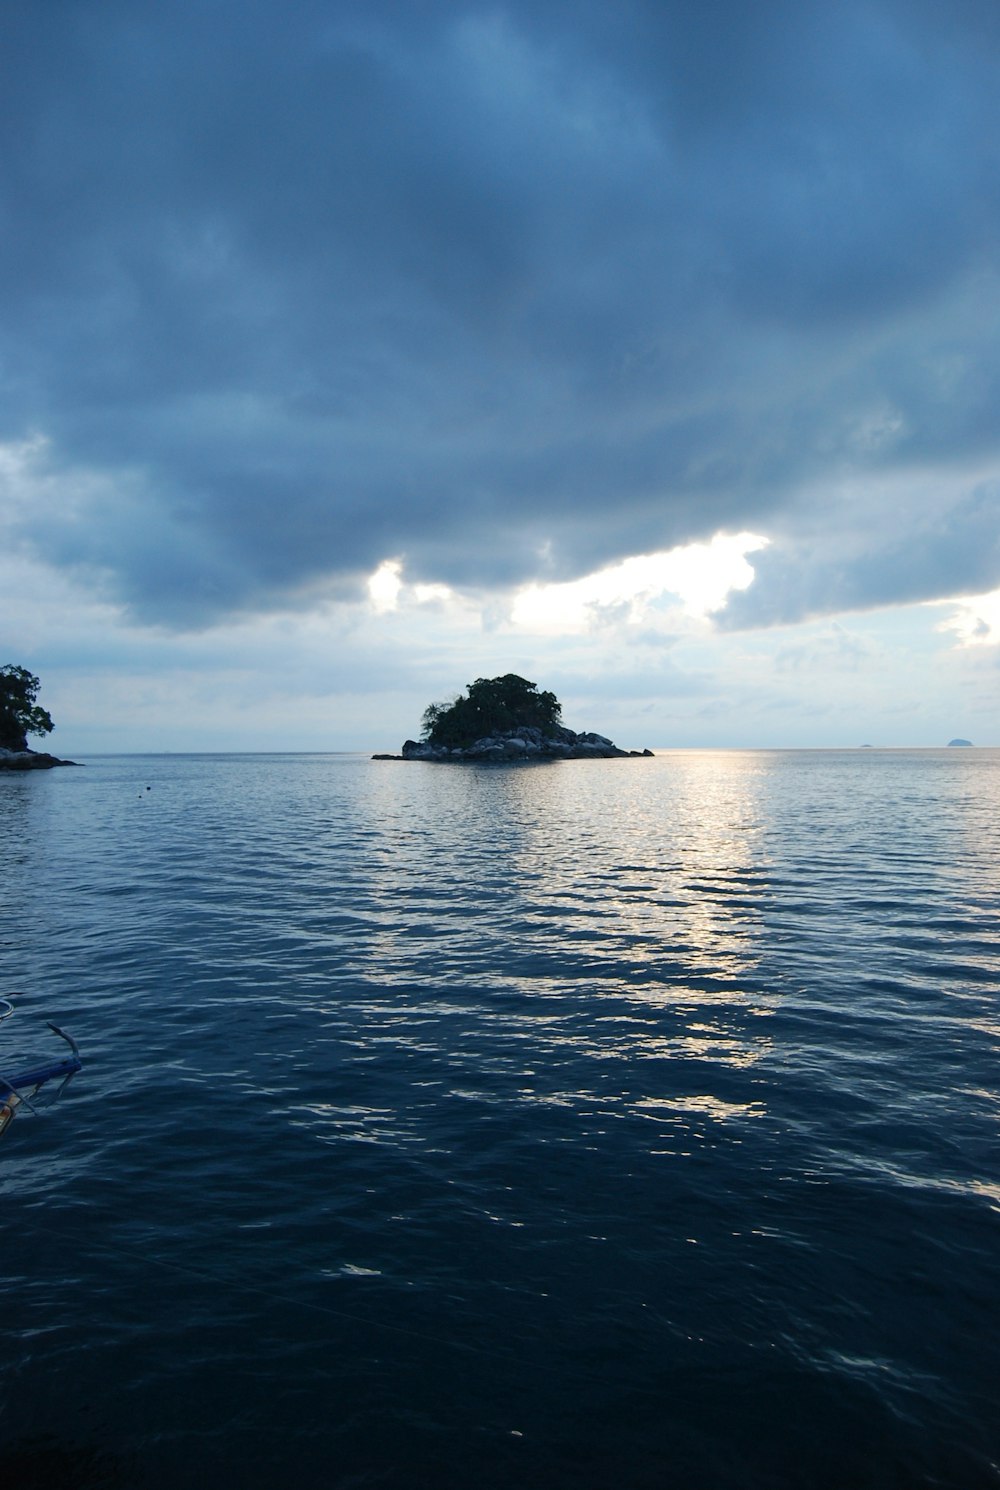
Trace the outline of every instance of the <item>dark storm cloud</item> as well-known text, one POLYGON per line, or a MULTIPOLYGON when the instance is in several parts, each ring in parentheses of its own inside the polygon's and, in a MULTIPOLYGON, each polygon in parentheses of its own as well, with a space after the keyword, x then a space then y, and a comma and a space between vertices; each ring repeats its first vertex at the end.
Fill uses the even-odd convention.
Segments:
POLYGON ((885 472, 930 463, 944 468, 994 456, 1000 347, 993 255, 1000 223, 998 25, 991 7, 968 3, 596 3, 175 4, 157 9, 109 3, 8 7, 0 24, 6 76, 0 99, 0 439, 46 438, 35 477, 54 498, 23 505, 11 536, 54 563, 91 572, 143 618, 180 626, 356 587, 384 557, 404 557, 408 577, 489 588, 532 577, 567 578, 623 556, 747 526, 776 537, 755 586, 730 607, 734 625, 998 585, 1000 562, 972 482, 941 500, 953 541, 935 543, 926 521, 869 531, 863 503, 851 533, 825 534, 823 480, 846 469, 878 491, 885 472))
POLYGON ((814 517, 811 535, 788 534, 771 550, 753 556, 757 582, 748 590, 732 596, 721 619, 724 629, 784 623, 812 616, 922 601, 937 596, 983 593, 995 588, 1000 570, 1000 483, 981 483, 949 503, 922 500, 904 491, 881 512, 855 513, 855 526, 847 531, 833 519, 832 531, 821 531, 814 517))

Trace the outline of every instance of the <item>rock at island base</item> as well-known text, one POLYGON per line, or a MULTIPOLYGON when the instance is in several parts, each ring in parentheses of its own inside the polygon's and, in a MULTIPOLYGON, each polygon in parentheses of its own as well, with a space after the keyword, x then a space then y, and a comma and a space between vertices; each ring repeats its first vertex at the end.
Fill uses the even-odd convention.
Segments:
POLYGON ((498 764, 552 760, 651 757, 654 753, 648 749, 641 751, 620 749, 608 738, 592 732, 578 733, 563 727, 549 735, 534 727, 522 727, 489 735, 474 741, 469 747, 448 747, 410 740, 404 741, 401 755, 379 754, 371 758, 382 760, 413 760, 439 763, 482 762, 498 764))
POLYGON ((33 751, 29 749, 17 751, 0 748, 0 770, 27 770, 46 769, 63 766, 75 766, 76 762, 59 759, 47 753, 33 751))

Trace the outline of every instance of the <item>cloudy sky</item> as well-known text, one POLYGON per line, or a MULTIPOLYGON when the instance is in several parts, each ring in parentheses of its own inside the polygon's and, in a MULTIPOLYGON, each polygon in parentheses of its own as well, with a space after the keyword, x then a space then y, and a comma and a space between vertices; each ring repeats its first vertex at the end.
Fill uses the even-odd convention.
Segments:
POLYGON ((941 744, 956 735, 1000 745, 1000 9, 993 0, 337 0, 170 0, 22 0, 0 10, 0 657, 40 674, 57 750, 397 748, 424 710, 480 676, 515 670, 560 695, 568 724, 612 734, 623 746, 941 744))

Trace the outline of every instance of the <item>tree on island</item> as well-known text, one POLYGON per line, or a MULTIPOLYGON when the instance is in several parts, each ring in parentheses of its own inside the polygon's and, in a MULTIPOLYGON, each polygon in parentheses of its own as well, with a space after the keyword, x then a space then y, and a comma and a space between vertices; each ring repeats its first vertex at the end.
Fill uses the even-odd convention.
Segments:
POLYGON ((22 667, 9 664, 0 668, 0 748, 21 753, 28 749, 27 735, 46 735, 55 727, 47 711, 35 703, 40 685, 39 679, 22 667))
POLYGON ((432 704, 424 711, 422 738, 430 744, 453 747, 465 747, 486 736, 519 728, 537 728, 546 736, 554 735, 561 725, 561 705, 553 693, 546 691, 538 692, 537 685, 512 673, 492 679, 478 678, 450 704, 432 704))

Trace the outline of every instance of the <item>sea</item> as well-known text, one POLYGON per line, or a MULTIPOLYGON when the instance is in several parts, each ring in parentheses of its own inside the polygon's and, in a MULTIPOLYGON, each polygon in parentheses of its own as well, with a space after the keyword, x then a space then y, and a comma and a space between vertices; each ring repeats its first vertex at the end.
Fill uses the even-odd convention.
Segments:
POLYGON ((0 774, 0 992, 15 1009, 0 1025, 0 1070, 8 1074, 69 1053, 49 1021, 78 1042, 84 1067, 56 1101, 49 1083, 0 1138, 0 1483, 22 1490, 275 1490, 996 1490, 1000 1470, 1000 750, 663 751, 650 758, 498 766, 373 760, 363 754, 95 755, 75 769, 0 774))

